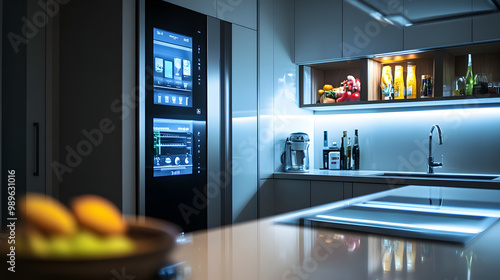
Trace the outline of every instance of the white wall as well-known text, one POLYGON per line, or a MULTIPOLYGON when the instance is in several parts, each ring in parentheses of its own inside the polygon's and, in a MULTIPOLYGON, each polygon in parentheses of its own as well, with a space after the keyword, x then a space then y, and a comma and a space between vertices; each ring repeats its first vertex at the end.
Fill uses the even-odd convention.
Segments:
MULTIPOLYGON (((274 0, 274 44, 273 48, 274 58, 274 84, 273 82, 274 110, 274 171, 282 171, 282 166, 280 158, 284 150, 285 140, 290 133, 297 132, 306 132, 311 138, 314 132, 314 126, 311 116, 312 112, 305 110, 299 108, 298 89, 298 68, 293 62, 294 46, 294 7, 289 0, 274 0)), ((314 146, 311 140, 310 156, 313 157, 313 150, 314 146)), ((312 163, 314 158, 311 158, 312 163)))
POLYGON ((329 143, 337 141, 340 146, 340 138, 343 130, 347 130, 350 137, 354 140, 354 129, 359 129, 360 148, 361 152, 360 169, 371 170, 404 171, 417 171, 426 172, 430 129, 433 124, 437 124, 441 127, 443 135, 443 145, 438 145, 436 131, 433 136, 433 154, 436 161, 441 161, 441 154, 444 158, 444 168, 436 169, 437 173, 444 172, 487 173, 500 174, 500 108, 477 108, 379 113, 314 115, 314 141, 317 148, 314 152, 316 156, 314 168, 321 168, 321 158, 324 130, 329 131, 329 143))

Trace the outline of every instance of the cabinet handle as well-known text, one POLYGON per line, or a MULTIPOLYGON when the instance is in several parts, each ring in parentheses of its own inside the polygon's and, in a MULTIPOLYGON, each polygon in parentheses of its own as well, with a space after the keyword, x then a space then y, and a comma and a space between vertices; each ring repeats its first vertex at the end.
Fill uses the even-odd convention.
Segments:
POLYGON ((34 171, 33 175, 35 176, 39 176, 39 160, 40 156, 39 143, 39 123, 35 122, 34 124, 33 122, 34 132, 34 142, 35 154, 34 167, 34 171))

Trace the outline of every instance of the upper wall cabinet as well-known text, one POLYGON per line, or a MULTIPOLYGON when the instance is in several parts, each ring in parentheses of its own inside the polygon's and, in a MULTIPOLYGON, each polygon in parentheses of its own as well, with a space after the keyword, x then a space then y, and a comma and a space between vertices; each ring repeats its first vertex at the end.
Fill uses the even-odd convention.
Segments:
MULTIPOLYGON (((492 14, 489 14, 478 16, 473 17, 473 41, 476 42, 494 40, 498 40, 500 37, 500 28, 497 27, 500 26, 500 13, 496 13, 492 14)), ((495 5, 491 1, 479 0, 473 0, 473 11, 476 12, 491 11, 492 9, 496 9, 495 5)))
MULTIPOLYGON (((386 23, 375 19, 368 14, 347 1, 344 0, 343 9, 343 43, 343 57, 354 57, 362 55, 367 55, 399 51, 403 49, 403 28, 399 26, 386 23)), ((384 7, 390 12, 397 12, 397 10, 403 10, 402 3, 399 5, 392 5, 389 7, 384 7)))
POLYGON ((295 0, 295 63, 300 64, 316 62, 340 58, 342 57, 342 1, 318 0, 314 1, 302 0, 295 0))
MULTIPOLYGON (((226 21, 239 25, 252 29, 257 30, 257 0, 217 0, 217 18, 226 21)), ((211 2, 213 6, 214 0, 206 2, 211 2)))
POLYGON ((404 31, 404 49, 409 50, 426 48, 443 47, 461 44, 470 43, 472 36, 472 19, 461 19, 449 20, 441 22, 431 23, 425 23, 406 27, 404 31))
POLYGON ((257 0, 164 0, 167 2, 213 17, 249 28, 257 30, 257 0))
POLYGON ((407 19, 415 24, 404 29, 404 49, 408 50, 415 49, 439 47, 450 46, 458 44, 470 43, 472 40, 472 18, 458 18, 452 19, 451 17, 472 12, 472 0, 457 0, 452 2, 443 0, 422 0, 418 1, 410 0, 404 0, 404 15, 407 19), (449 20, 437 20, 440 19, 445 19, 450 16, 449 20))
POLYGON ((470 13, 472 10, 472 0, 455 0, 451 1, 447 0, 404 0, 404 15, 409 21, 414 22, 422 22, 427 20, 438 19, 458 15, 470 13))
POLYGON ((167 2, 186 8, 200 13, 214 17, 218 16, 217 15, 216 10, 216 0, 164 0, 167 2))

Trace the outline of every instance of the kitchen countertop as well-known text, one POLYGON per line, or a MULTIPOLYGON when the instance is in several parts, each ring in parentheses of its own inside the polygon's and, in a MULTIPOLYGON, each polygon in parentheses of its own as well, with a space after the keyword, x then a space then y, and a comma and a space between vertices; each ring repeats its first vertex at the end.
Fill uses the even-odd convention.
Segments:
MULTIPOLYGON (((371 183, 393 185, 426 185, 430 186, 434 185, 459 187, 486 188, 500 189, 500 174, 466 174, 471 175, 485 176, 490 175, 498 178, 491 180, 485 180, 461 178, 450 178, 454 175, 466 175, 462 173, 453 174, 447 173, 440 173, 436 172, 436 175, 451 175, 447 178, 439 177, 434 178, 430 177, 416 177, 394 176, 379 176, 385 173, 394 174, 407 172, 387 171, 363 170, 330 170, 314 169, 307 173, 276 172, 272 175, 274 179, 310 180, 321 181, 335 181, 359 183, 371 183)), ((426 175, 426 172, 414 172, 414 174, 419 174, 426 175)))
MULTIPOLYGON (((366 196, 319 206, 306 211, 299 211, 256 221, 187 234, 180 240, 171 256, 172 261, 181 263, 179 270, 183 276, 175 279, 239 279, 354 279, 498 279, 500 272, 498 261, 500 257, 500 223, 495 223, 478 237, 466 244, 444 242, 373 234, 354 231, 306 227, 276 223, 285 220, 323 209, 341 207, 358 202, 367 198, 371 199, 419 189, 405 187, 366 196), (400 240, 405 247, 400 271, 395 271, 394 247, 386 253, 384 245, 392 244, 395 239, 400 240), (415 253, 415 261, 409 265, 407 255, 408 250, 415 253), (385 263, 389 271, 383 271, 384 254, 390 262, 385 263)), ((474 190, 474 192, 494 192, 500 196, 500 191, 492 190, 474 190)))

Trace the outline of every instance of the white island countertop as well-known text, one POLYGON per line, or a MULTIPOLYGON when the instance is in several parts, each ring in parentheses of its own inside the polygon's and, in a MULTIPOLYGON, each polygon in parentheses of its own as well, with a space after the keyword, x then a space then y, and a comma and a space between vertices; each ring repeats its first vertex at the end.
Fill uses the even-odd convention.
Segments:
MULTIPOLYGON (((180 240, 171 256, 172 261, 180 263, 181 274, 178 279, 215 279, 219 280, 274 279, 410 279, 497 279, 500 274, 500 224, 496 222, 476 237, 465 243, 446 242, 429 239, 412 238, 399 231, 394 234, 377 234, 351 230, 294 225, 293 221, 300 217, 314 215, 329 209, 339 209, 359 203, 392 197, 402 197, 426 199, 430 197, 429 206, 437 208, 464 208, 467 213, 495 216, 500 212, 500 191, 457 188, 419 187, 410 186, 315 207, 305 211, 299 211, 256 221, 187 234, 180 240), (292 221, 292 224, 284 224, 279 221, 292 221)), ((413 221, 408 219, 407 224, 411 225, 413 221)), ((463 227, 464 232, 469 230, 463 227)))

